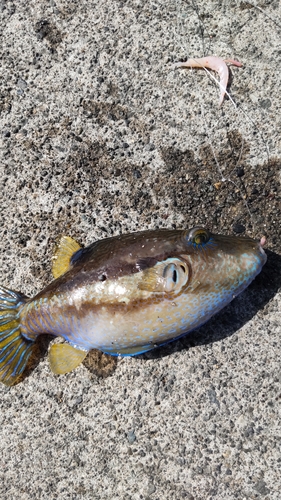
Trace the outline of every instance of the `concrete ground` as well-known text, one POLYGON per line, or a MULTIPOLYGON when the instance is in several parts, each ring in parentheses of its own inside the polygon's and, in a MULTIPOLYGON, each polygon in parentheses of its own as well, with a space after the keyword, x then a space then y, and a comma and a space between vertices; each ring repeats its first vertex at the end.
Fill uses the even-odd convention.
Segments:
POLYGON ((0 445, 0 500, 12 499, 207 500, 281 499, 280 403, 281 399, 280 350, 281 214, 280 197, 281 133, 280 102, 281 6, 277 0, 221 1, 59 0, 0 0, 0 112, 1 146, 0 257, 1 283, 32 296, 51 281, 51 259, 53 244, 60 233, 68 234, 85 244, 104 237, 146 228, 206 226, 216 232, 268 237, 268 264, 249 289, 198 331, 151 354, 118 360, 93 351, 77 370, 65 376, 54 376, 49 369, 47 350, 50 339, 43 339, 38 346, 38 358, 21 383, 9 389, 1 384, 0 445), (244 67, 231 69, 230 96, 219 109, 219 87, 205 71, 172 69, 176 61, 212 54, 241 61, 244 67))

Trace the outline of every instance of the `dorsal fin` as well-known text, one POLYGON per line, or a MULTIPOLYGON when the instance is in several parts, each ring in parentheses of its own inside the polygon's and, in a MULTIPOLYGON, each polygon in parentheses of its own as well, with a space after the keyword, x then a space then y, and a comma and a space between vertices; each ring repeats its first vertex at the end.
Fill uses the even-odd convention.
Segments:
POLYGON ((76 368, 85 358, 87 354, 87 351, 81 350, 70 345, 65 343, 59 344, 53 344, 49 351, 49 359, 51 370, 56 374, 64 374, 69 372, 76 368))
POLYGON ((53 256, 52 258, 53 262, 52 269, 52 273, 55 279, 62 275, 69 270, 70 266, 70 260, 74 253, 78 251, 81 247, 75 240, 68 236, 61 235, 56 244, 53 256))

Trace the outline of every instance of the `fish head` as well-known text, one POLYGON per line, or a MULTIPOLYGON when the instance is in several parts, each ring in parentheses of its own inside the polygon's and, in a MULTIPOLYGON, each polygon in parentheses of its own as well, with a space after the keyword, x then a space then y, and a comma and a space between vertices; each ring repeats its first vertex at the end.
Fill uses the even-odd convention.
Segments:
POLYGON ((249 237, 241 237, 218 235, 210 233, 206 228, 196 227, 184 233, 184 252, 182 252, 180 258, 185 262, 188 267, 189 277, 182 292, 199 297, 205 301, 209 302, 209 306, 215 310, 219 310, 247 287, 253 280, 261 270, 267 259, 266 255, 263 248, 265 241, 264 236, 259 242, 249 237))

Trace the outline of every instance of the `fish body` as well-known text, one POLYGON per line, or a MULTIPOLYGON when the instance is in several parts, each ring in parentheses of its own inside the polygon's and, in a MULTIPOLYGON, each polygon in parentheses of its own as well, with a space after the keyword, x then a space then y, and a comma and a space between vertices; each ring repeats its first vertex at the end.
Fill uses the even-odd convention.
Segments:
POLYGON ((46 333, 63 337, 66 343, 52 345, 49 355, 52 369, 56 373, 64 373, 76 367, 85 357, 88 351, 95 348, 112 355, 136 355, 147 351, 181 336, 199 327, 245 289, 260 271, 266 260, 266 255, 262 247, 265 241, 258 242, 250 238, 239 238, 212 234, 202 227, 189 230, 160 230, 139 232, 100 240, 83 249, 69 237, 62 237, 55 253, 53 272, 56 279, 32 299, 25 299, 20 295, 3 288, 0 291, 0 380, 11 385, 24 367, 26 358, 24 345, 28 351, 28 357, 39 334, 46 333), (15 339, 6 347, 9 328, 16 331, 15 339), (5 309, 5 304, 12 305, 9 318, 3 319, 9 310, 5 309), (4 354, 10 350, 14 357, 4 354))

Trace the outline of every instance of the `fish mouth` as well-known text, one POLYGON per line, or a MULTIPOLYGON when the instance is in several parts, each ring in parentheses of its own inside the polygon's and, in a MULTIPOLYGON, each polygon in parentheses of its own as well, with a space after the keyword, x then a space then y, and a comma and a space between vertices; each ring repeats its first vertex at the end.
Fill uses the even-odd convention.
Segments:
POLYGON ((267 260, 267 256, 263 247, 264 247, 266 243, 266 239, 263 235, 260 240, 256 240, 257 245, 256 250, 256 268, 251 278, 250 282, 254 280, 256 277, 261 271, 267 260))
POLYGON ((261 255, 262 259, 262 265, 264 265, 265 264, 267 260, 267 256, 265 252, 263 247, 266 245, 267 241, 265 236, 262 236, 258 243, 259 251, 261 255))
POLYGON ((261 247, 265 246, 266 242, 267 244, 266 237, 264 236, 262 236, 260 240, 259 244, 261 247))

